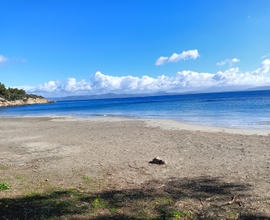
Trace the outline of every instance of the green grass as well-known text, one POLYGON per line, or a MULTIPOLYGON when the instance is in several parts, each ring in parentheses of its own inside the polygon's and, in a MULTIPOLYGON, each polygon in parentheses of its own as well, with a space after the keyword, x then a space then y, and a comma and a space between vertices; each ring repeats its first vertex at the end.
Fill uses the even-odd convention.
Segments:
MULTIPOLYGON (((21 219, 91 219, 106 219, 159 220, 172 220, 183 219, 187 220, 196 219, 206 219, 206 213, 200 206, 199 197, 195 197, 187 191, 183 192, 180 188, 175 189, 179 191, 168 192, 164 190, 153 190, 153 188, 133 188, 129 189, 116 188, 110 184, 111 179, 103 178, 97 177, 92 179, 81 174, 65 179, 59 184, 59 178, 54 180, 52 176, 47 174, 41 178, 33 179, 29 178, 23 173, 18 176, 14 175, 9 182, 1 180, 0 187, 0 217, 5 215, 5 219, 19 219, 27 213, 27 216, 21 219), (103 183, 108 186, 103 189, 103 183), (12 185, 12 190, 3 191, 10 188, 12 185), (48 177, 51 181, 44 181, 48 177), (92 185, 89 185, 90 181, 92 185)), ((236 211, 237 204, 227 206, 231 210, 225 213, 223 219, 236 219, 240 209, 236 211)), ((215 211, 215 215, 219 211, 223 211, 223 207, 215 211)), ((220 220, 222 218, 207 218, 212 220, 216 219, 220 220)))
POLYGON ((104 208, 109 207, 108 203, 105 201, 101 199, 100 200, 100 196, 97 196, 99 197, 94 200, 92 205, 94 209, 100 208, 104 208))
POLYGON ((87 176, 83 176, 84 181, 85 180, 89 180, 89 177, 87 176))
POLYGON ((3 191, 9 189, 10 187, 8 184, 4 183, 0 183, 0 191, 3 191))
POLYGON ((6 170, 10 168, 7 166, 0 165, 0 170, 6 170))
POLYGON ((183 212, 179 211, 174 211, 170 212, 171 217, 175 217, 177 219, 181 219, 181 217, 187 216, 185 217, 189 216, 192 220, 193 216, 192 213, 187 211, 181 211, 183 212))

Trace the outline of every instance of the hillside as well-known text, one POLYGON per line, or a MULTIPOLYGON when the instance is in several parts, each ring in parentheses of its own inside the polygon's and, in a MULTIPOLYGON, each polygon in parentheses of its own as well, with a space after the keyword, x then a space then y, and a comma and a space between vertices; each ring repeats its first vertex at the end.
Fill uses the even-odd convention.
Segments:
POLYGON ((41 96, 39 96, 32 94, 26 94, 26 91, 22 89, 12 88, 6 88, 4 84, 0 83, 0 107, 14 106, 23 105, 39 104, 52 103, 51 101, 41 96))

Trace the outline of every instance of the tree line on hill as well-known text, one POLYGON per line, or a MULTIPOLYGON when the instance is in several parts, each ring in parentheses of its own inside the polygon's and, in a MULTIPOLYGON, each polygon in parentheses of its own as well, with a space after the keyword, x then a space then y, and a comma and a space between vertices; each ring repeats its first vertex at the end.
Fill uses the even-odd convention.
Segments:
POLYGON ((26 91, 22 89, 13 88, 7 87, 9 88, 4 87, 6 86, 0 82, 0 101, 9 101, 22 100, 27 101, 29 97, 30 98, 34 98, 34 99, 39 98, 43 98, 45 97, 35 95, 33 94, 26 94, 26 91))

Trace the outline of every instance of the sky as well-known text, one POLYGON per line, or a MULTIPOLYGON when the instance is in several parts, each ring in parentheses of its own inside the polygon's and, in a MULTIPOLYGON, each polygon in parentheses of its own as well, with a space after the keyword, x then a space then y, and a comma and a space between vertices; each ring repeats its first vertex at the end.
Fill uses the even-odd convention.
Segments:
POLYGON ((153 1, 131 0, 98 1, 82 0, 71 1, 67 0, 31 0, 25 1, 9 0, 2 0, 0 10, 0 82, 9 87, 24 88, 27 92, 50 97, 77 95, 87 95, 111 93, 150 93, 162 91, 171 92, 202 91, 211 89, 220 90, 235 90, 261 86, 270 86, 270 0, 208 0, 204 1, 186 0, 153 1))

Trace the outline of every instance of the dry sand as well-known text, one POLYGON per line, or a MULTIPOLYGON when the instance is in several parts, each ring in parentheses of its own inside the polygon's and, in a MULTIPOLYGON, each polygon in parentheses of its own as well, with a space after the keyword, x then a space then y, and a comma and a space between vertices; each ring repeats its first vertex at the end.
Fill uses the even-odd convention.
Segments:
MULTIPOLYGON (((30 174, 54 174, 60 179, 65 176, 69 176, 77 173, 91 177, 102 174, 110 176, 110 183, 121 187, 136 187, 143 183, 151 181, 181 181, 187 179, 197 184, 194 191, 199 192, 203 185, 210 181, 212 183, 222 183, 224 188, 222 192, 226 192, 229 196, 238 195, 239 199, 239 206, 251 207, 253 212, 259 212, 266 216, 270 215, 270 200, 269 196, 270 181, 269 177, 270 171, 270 130, 251 130, 219 128, 191 125, 169 120, 143 120, 108 117, 86 118, 76 118, 72 116, 50 116, 46 117, 0 117, 0 165, 10 167, 8 172, 0 169, 1 178, 14 176, 20 173, 30 174), (148 164, 156 155, 166 160, 169 164, 161 166, 148 164)), ((206 196, 213 198, 221 192, 217 190, 216 194, 212 192, 206 196)))

